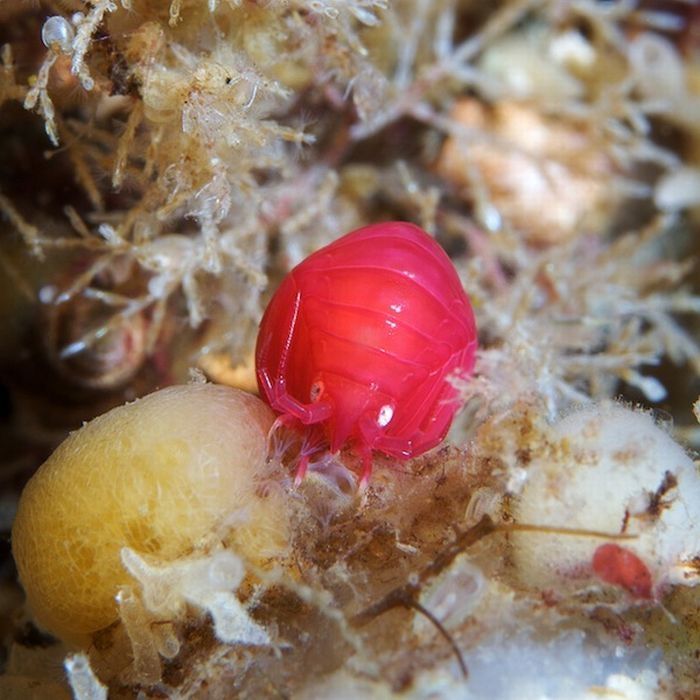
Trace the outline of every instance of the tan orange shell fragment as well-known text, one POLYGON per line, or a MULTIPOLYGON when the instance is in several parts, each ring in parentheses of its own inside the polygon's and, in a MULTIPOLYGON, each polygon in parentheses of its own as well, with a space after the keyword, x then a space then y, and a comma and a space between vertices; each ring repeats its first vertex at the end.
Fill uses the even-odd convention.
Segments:
POLYGON ((451 120, 466 130, 464 135, 453 134, 446 140, 437 163, 437 172, 473 198, 479 195, 474 190, 475 180, 484 190, 487 198, 513 228, 517 229, 530 243, 544 245, 562 242, 584 231, 595 231, 602 223, 602 216, 610 200, 609 181, 613 167, 610 159, 587 131, 572 124, 544 117, 533 107, 515 102, 503 101, 490 108, 471 98, 458 100, 452 111, 451 120))

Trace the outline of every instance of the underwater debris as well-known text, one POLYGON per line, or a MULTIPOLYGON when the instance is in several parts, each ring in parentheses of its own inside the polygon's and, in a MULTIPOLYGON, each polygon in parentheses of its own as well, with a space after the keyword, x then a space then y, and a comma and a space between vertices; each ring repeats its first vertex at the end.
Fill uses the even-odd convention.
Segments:
POLYGON ((463 138, 454 133, 445 142, 436 167, 442 176, 467 192, 477 192, 475 200, 488 203, 488 209, 479 211, 478 216, 489 229, 497 230, 503 226, 512 227, 533 244, 544 245, 563 242, 569 237, 593 232, 604 233, 604 228, 622 195, 610 187, 617 178, 605 145, 596 144, 594 137, 586 133, 587 123, 569 125, 560 119, 545 119, 534 109, 519 103, 501 100, 490 111, 478 100, 466 99, 456 103, 449 117, 465 131, 463 138))
POLYGON ((82 653, 78 653, 66 658, 64 664, 68 676, 68 680, 74 695, 75 700, 107 700, 108 694, 107 688, 103 685, 95 675, 90 665, 88 657, 82 653))
MULTIPOLYGON (((395 219, 419 223, 447 252, 474 307, 480 334, 476 373, 467 381, 451 378, 467 408, 455 419, 447 444, 408 463, 375 454, 374 477, 361 498, 357 496, 354 453, 314 453, 305 481, 293 489, 288 469, 306 446, 273 434, 254 481, 255 527, 242 527, 253 511, 243 507, 227 538, 213 525, 180 557, 163 563, 137 547, 138 529, 113 558, 126 582, 109 608, 122 622, 89 634, 90 654, 71 679, 117 697, 173 697, 455 697, 684 697, 696 691, 699 641, 694 525, 686 523, 677 504, 696 493, 689 456, 645 416, 634 414, 635 431, 653 436, 647 457, 665 446, 679 458, 672 467, 639 459, 636 485, 632 460, 602 451, 635 502, 599 509, 592 497, 579 524, 539 533, 538 519, 516 515, 517 500, 529 492, 551 513, 577 489, 577 478, 542 491, 537 485, 545 463, 569 470, 595 469, 585 449, 569 460, 560 430, 613 396, 662 406, 675 420, 674 436, 698 437, 687 408, 699 393, 698 298, 692 258, 697 250, 698 88, 697 3, 681 0, 662 3, 537 0, 373 0, 268 2, 196 0, 7 0, 0 4, 0 259, 0 314, 13 339, 0 355, 0 441, 11 454, 0 458, 3 520, 9 523, 21 483, 79 420, 186 377, 194 365, 213 380, 254 389, 251 367, 256 330, 266 302, 291 268, 345 231, 395 219), (419 579, 484 515, 497 523, 493 534, 456 553, 415 595, 417 605, 397 605, 356 628, 351 619, 419 579), (538 556, 581 557, 581 577, 557 569, 554 590, 522 571, 514 543, 544 542, 538 556), (173 603, 155 614, 142 600, 146 591, 173 603), (668 518, 679 537, 671 545, 654 526, 668 518), (262 643, 241 645, 236 624, 262 643), (620 534, 625 508, 636 531, 620 534), (265 562, 244 554, 265 551, 265 562)), ((37 683, 46 696, 68 697, 71 692, 59 661, 68 651, 34 629, 8 565, 0 582, 0 627, 5 633, 0 695, 14 697, 37 683)), ((182 428, 189 434, 210 413, 204 408, 182 428)), ((133 442, 156 454, 141 430, 133 442)))
POLYGON ((43 288, 43 306, 46 334, 42 338, 46 356, 55 369, 73 384, 102 390, 123 385, 133 378, 145 362, 147 354, 147 338, 149 334, 149 321, 141 309, 136 308, 114 315, 113 310, 115 305, 131 305, 127 299, 106 291, 97 290, 56 303, 51 296, 51 289, 48 285, 43 288))

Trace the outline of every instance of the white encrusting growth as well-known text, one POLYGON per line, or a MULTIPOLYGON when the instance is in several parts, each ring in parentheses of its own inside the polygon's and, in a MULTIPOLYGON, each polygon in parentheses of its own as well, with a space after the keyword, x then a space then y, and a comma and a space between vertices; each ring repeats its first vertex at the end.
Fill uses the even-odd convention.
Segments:
MULTIPOLYGON (((618 535, 635 536, 617 543, 635 554, 649 568, 655 593, 672 584, 694 585, 700 581, 700 573, 692 561, 700 552, 700 476, 694 462, 674 440, 647 413, 607 403, 570 414, 552 427, 549 449, 543 450, 528 468, 524 484, 515 497, 515 517, 517 522, 546 527, 596 531, 618 535)), ((595 550, 607 540, 597 537, 550 533, 523 532, 512 535, 513 556, 520 577, 528 586, 560 590, 596 582, 591 563, 595 550)))
POLYGON ((73 692, 75 700, 107 700, 108 694, 106 686, 102 684, 95 674, 90 665, 89 659, 87 655, 83 653, 76 653, 65 658, 64 665, 70 686, 73 692))
POLYGON ((180 615, 187 603, 211 614, 216 635, 220 641, 231 644, 266 645, 270 643, 270 638, 264 628, 253 621, 234 593, 243 579, 245 572, 243 561, 231 551, 223 550, 206 557, 185 558, 169 564, 152 565, 132 549, 126 547, 121 550, 121 560, 127 570, 141 584, 143 604, 147 610, 160 618, 168 618, 180 615))

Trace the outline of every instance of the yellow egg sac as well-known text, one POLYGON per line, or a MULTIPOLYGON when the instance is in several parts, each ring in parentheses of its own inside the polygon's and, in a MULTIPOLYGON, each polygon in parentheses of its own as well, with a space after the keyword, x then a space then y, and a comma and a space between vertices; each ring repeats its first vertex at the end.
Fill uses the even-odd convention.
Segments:
POLYGON ((65 640, 75 641, 114 622, 119 617, 115 597, 120 587, 135 584, 120 562, 120 551, 125 546, 165 563, 195 552, 213 534, 230 524, 234 534, 226 536, 243 556, 260 564, 261 557, 281 552, 287 532, 277 507, 256 495, 256 477, 265 462, 267 433, 274 417, 268 407, 255 397, 235 389, 207 384, 170 387, 102 415, 70 435, 38 470, 22 493, 12 534, 13 552, 31 611, 40 625, 65 640))

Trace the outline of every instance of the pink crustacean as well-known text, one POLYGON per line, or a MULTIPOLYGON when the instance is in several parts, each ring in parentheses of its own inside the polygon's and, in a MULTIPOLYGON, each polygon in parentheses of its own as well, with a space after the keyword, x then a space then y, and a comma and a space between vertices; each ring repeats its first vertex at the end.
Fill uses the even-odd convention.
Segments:
MULTIPOLYGON (((365 488, 371 474, 373 450, 401 460, 417 456, 436 446, 445 436, 461 403, 456 390, 447 379, 452 375, 468 376, 473 370, 477 345, 477 330, 472 308, 454 267, 444 250, 421 228, 406 222, 385 222, 364 227, 347 234, 305 259, 287 275, 271 300, 261 322, 256 346, 256 372, 261 395, 279 415, 278 423, 293 427, 328 445, 332 454, 349 445, 361 456, 363 468, 360 487, 365 488)), ((302 481, 310 456, 302 451, 296 474, 296 483, 302 481)))
POLYGON ((594 572, 603 582, 622 587, 634 598, 641 599, 651 599, 653 585, 651 573, 642 560, 631 550, 613 543, 608 543, 597 547, 592 560, 592 568, 594 572))

